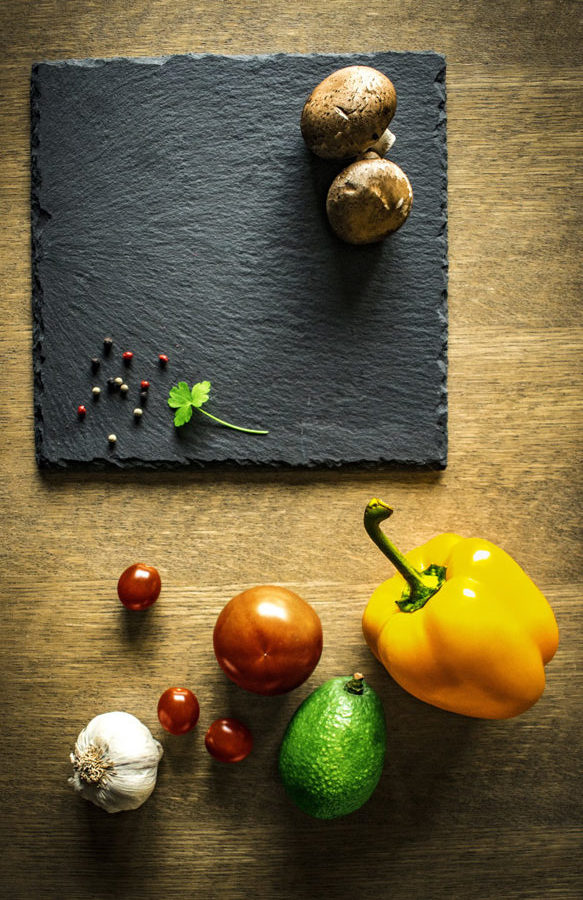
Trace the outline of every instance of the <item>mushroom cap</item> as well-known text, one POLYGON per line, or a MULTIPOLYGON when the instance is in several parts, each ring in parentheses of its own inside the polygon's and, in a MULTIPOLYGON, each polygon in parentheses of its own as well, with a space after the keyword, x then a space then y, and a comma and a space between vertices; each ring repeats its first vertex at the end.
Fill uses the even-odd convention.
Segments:
POLYGON ((315 88, 304 105, 301 120, 301 130, 305 141, 310 150, 320 157, 341 159, 357 156, 376 143, 386 130, 396 110, 396 91, 389 78, 377 70, 370 67, 357 65, 343 68, 332 73, 315 88))
POLYGON ((369 158, 358 160, 347 167, 333 180, 328 193, 326 207, 328 218, 333 231, 343 240, 352 244, 365 244, 379 241, 402 226, 409 214, 413 198, 411 185, 405 173, 394 163, 371 153, 369 158))

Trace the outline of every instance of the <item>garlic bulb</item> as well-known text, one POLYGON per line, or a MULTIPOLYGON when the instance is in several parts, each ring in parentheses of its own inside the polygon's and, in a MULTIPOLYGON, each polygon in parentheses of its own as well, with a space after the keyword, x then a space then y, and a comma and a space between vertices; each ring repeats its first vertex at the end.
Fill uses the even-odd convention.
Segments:
POLYGON ((118 711, 99 715, 92 719, 79 735, 70 758, 75 771, 69 782, 82 796, 111 813, 138 808, 148 799, 156 784, 158 763, 163 753, 163 747, 152 735, 149 729, 134 716, 124 712, 118 711))

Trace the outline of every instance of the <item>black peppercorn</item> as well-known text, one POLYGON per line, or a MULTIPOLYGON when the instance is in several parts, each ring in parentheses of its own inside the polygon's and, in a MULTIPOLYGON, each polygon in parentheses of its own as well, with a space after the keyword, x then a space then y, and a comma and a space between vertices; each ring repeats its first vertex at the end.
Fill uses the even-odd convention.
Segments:
POLYGON ((95 357, 91 359, 91 366, 93 373, 97 372, 100 366, 100 359, 96 357, 95 357))
POLYGON ((105 354, 109 354, 113 345, 113 339, 110 337, 105 337, 103 342, 104 352, 105 354))
POLYGON ((108 391, 112 392, 116 390, 118 386, 116 382, 115 378, 111 377, 107 380, 108 391))

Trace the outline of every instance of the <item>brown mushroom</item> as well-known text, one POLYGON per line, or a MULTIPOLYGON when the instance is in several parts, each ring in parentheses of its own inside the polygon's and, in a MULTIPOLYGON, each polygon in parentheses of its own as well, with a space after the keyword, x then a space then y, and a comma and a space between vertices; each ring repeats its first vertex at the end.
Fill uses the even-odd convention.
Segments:
POLYGON ((330 225, 339 238, 351 244, 365 244, 379 241, 402 226, 410 212, 413 196, 411 185, 405 173, 394 163, 371 152, 342 171, 333 181, 328 192, 326 208, 330 225))
POLYGON ((341 159, 355 157, 371 148, 383 156, 394 142, 394 135, 387 129, 396 109, 396 91, 390 79, 380 72, 370 67, 357 65, 339 69, 323 80, 312 92, 304 106, 301 119, 301 130, 305 141, 310 150, 320 157, 341 159))

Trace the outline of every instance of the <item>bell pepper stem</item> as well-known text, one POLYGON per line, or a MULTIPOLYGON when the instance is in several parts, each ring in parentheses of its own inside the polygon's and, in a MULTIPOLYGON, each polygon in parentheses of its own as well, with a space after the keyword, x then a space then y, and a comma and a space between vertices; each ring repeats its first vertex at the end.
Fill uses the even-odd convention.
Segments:
POLYGON ((439 590, 445 579, 445 569, 440 566, 431 566, 423 572, 416 570, 404 556, 387 537, 380 527, 381 523, 392 515, 393 511, 387 504, 377 498, 373 498, 367 505, 364 515, 364 526, 369 536, 407 582, 408 586, 403 593, 401 600, 396 602, 402 612, 413 612, 420 608, 439 590))

